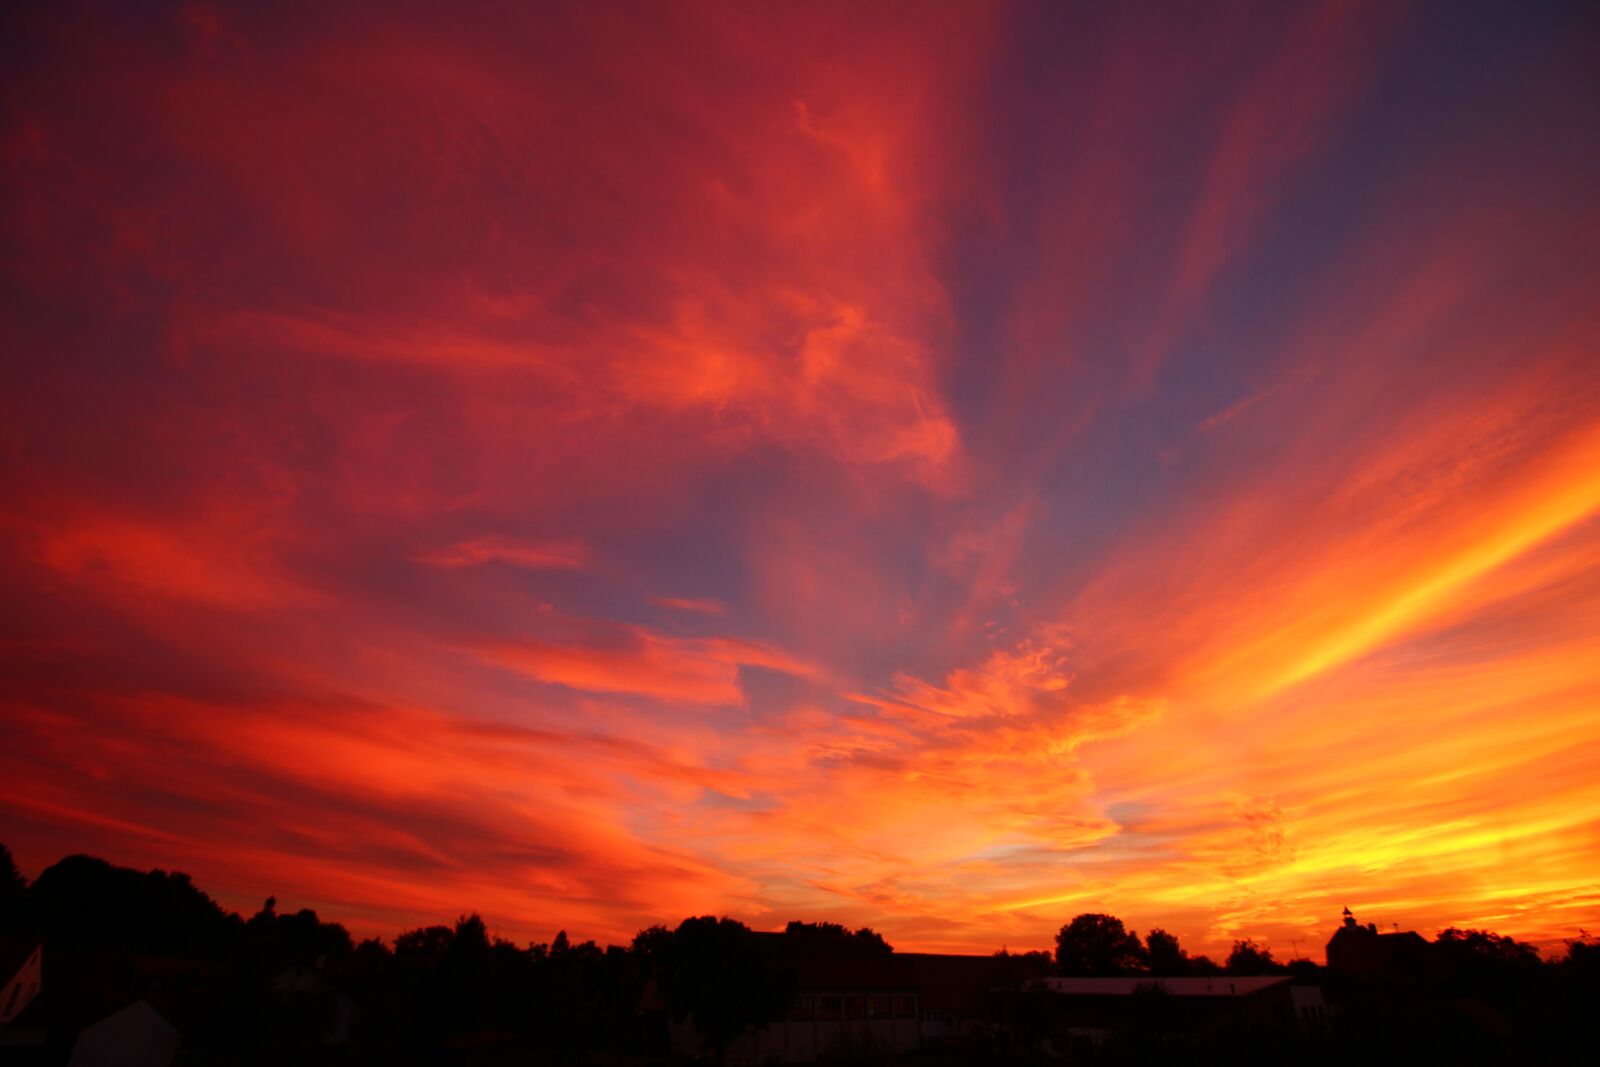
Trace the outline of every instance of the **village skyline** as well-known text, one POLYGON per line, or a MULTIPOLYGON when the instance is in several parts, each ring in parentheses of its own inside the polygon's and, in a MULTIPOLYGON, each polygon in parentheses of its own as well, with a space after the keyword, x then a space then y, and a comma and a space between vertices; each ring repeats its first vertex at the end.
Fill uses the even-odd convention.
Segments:
POLYGON ((1061 926, 1052 951, 953 956, 898 951, 872 929, 796 920, 771 933, 710 915, 647 927, 623 945, 600 946, 559 932, 550 942, 519 946, 494 935, 477 914, 379 939, 357 940, 342 926, 268 897, 249 919, 220 907, 182 873, 141 872, 82 855, 68 856, 28 882, 0 846, 0 1062, 93 1067, 115 1057, 166 1067, 180 1055, 237 1064, 332 1062, 483 1064, 546 1059, 574 1064, 964 1063, 1031 1064, 1184 1058, 1338 1063, 1383 1048, 1412 1047, 1459 1060, 1524 1062, 1574 1054, 1587 1036, 1575 1011, 1600 981, 1600 938, 1574 937, 1560 959, 1542 960, 1534 947, 1488 931, 1450 929, 1430 941, 1413 932, 1383 933, 1346 911, 1327 945, 1327 961, 1277 960, 1265 946, 1243 939, 1221 962, 1188 953, 1175 936, 1157 927, 1141 938, 1114 915, 1084 912, 1061 926))
MULTIPOLYGON (((1280 946, 1242 930, 1219 945, 1227 951, 1211 959, 1219 944, 1187 943, 1166 929, 1158 919, 1144 926, 1146 938, 1139 937, 1140 924, 1108 911, 1079 912, 1063 921, 1049 942, 1036 945, 995 944, 987 950, 964 940, 955 955, 1059 956, 1061 935, 1074 917, 1114 919, 1130 961, 1127 967, 1095 967, 1081 973, 1188 974, 1184 967, 1153 969, 1147 935, 1153 933, 1162 943, 1155 959, 1202 959, 1198 973, 1221 973, 1229 958, 1244 950, 1247 967, 1263 964, 1280 970, 1297 961, 1325 965, 1321 950, 1339 930, 1357 926, 1375 935, 1427 933, 1426 939, 1473 928, 1456 922, 1421 933, 1392 920, 1380 924, 1365 911, 1359 924, 1348 906, 1309 932, 1310 936, 1280 946)), ((202 899, 214 903, 221 913, 241 921, 252 914, 308 915, 316 924, 339 928, 349 948, 366 939, 392 946, 402 937, 427 930, 452 927, 468 919, 481 924, 487 938, 507 941, 505 928, 475 908, 465 907, 406 929, 369 929, 344 923, 336 910, 321 913, 313 904, 269 892, 264 895, 236 894, 240 900, 256 899, 254 913, 248 904, 231 906, 224 895, 212 893, 181 871, 142 871, 81 853, 72 853, 43 869, 47 872, 61 863, 87 865, 109 884, 118 878, 127 886, 139 877, 164 876, 182 887, 192 886, 202 899)), ((891 944, 871 923, 854 929, 826 916, 783 917, 768 925, 741 923, 757 934, 779 934, 799 928, 822 929, 897 953, 942 952, 936 947, 891 944)), ((524 939, 525 948, 546 950, 559 939, 564 944, 628 945, 652 929, 675 927, 685 916, 661 916, 628 935, 613 937, 560 926, 543 937, 524 939)), ((1561 959, 1575 942, 1591 937, 1583 928, 1547 943, 1525 942, 1498 928, 1487 932, 1515 940, 1547 959, 1561 959)), ((0 842, 0 883, 10 886, 8 900, 36 880, 22 871, 4 842, 0 842)))

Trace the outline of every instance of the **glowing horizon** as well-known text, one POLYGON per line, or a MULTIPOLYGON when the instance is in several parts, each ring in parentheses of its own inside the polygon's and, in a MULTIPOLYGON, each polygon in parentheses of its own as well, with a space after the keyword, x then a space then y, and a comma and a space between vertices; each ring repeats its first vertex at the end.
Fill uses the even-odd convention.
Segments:
POLYGON ((476 910, 507 937, 624 940, 643 926, 711 912, 770 929, 792 918, 873 926, 900 950, 1041 949, 1074 913, 1103 910, 1217 956, 1237 937, 1318 956, 1341 911, 1404 928, 1482 927, 1547 945, 1600 925, 1600 176, 1595 18, 1581 9, 1420 11, 1382 3, 1239 7, 564 5, 461 17, 356 4, 334 13, 196 2, 147 12, 8 10, 3 183, 6 388, 0 395, 0 836, 30 875, 70 851, 185 871, 226 905, 250 910, 266 895, 383 936, 476 910))

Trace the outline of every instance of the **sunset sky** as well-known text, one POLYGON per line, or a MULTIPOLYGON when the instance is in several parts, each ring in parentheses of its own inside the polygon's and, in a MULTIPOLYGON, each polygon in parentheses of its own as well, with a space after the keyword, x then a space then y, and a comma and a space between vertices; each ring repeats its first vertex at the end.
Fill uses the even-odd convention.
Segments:
POLYGON ((231 908, 310 906, 361 934, 388 934, 476 910, 504 937, 625 939, 648 924, 716 912, 768 929, 795 918, 873 925, 901 950, 1043 948, 1075 913, 1104 910, 1215 955, 1243 936, 1318 957, 1344 906, 1388 928, 1483 927, 1548 944, 1600 925, 1600 26, 1594 4, 503 4, 241 4, 5 4, 0 27, 0 833, 29 876, 71 851, 184 871, 231 908))

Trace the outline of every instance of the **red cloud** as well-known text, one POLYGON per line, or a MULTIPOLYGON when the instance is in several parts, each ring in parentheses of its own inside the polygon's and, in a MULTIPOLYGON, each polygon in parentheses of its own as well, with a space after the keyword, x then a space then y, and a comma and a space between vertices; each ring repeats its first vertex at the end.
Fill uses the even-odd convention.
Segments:
POLYGON ((418 557, 420 562, 448 568, 471 566, 498 561, 531 568, 578 569, 588 564, 588 548, 580 543, 544 542, 527 542, 495 536, 486 536, 465 541, 418 557))
POLYGON ((749 643, 721 638, 693 639, 667 637, 638 628, 617 630, 606 644, 556 644, 528 641, 483 649, 484 658, 543 681, 597 693, 634 693, 668 700, 716 704, 741 704, 743 697, 737 680, 740 665, 760 666, 802 675, 815 673, 812 668, 776 651, 749 643))

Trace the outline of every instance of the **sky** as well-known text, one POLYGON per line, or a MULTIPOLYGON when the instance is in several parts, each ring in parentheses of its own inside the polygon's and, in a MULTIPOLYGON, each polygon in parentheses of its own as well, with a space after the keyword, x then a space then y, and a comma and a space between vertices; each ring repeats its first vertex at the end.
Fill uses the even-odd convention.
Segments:
POLYGON ((1218 955, 1237 937, 1316 958, 1345 906, 1386 928, 1480 927, 1552 945, 1600 922, 1600 40, 1595 7, 1582 4, 598 4, 5 5, 0 68, 0 836, 30 876, 69 852, 176 870, 247 914, 267 895, 376 935, 478 912, 506 938, 624 940, 646 925, 715 912, 770 930, 794 918, 871 925, 902 950, 1042 949, 1074 914, 1101 910, 1218 955))

